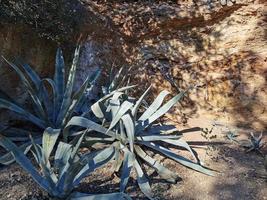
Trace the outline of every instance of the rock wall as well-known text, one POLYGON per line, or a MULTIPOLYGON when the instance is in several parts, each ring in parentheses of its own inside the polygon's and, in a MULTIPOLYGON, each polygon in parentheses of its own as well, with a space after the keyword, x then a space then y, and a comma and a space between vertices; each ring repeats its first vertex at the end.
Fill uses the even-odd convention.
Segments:
MULTIPOLYGON (((94 1, 85 0, 77 1, 68 1, 79 8, 79 12, 70 14, 75 21, 68 22, 64 20, 64 11, 51 15, 63 25, 57 29, 56 23, 44 23, 50 17, 40 15, 36 18, 41 22, 37 28, 33 22, 35 18, 20 21, 27 26, 34 37, 28 35, 25 39, 21 37, 18 25, 14 24, 15 19, 9 20, 7 27, 11 24, 13 28, 6 29, 2 26, 0 30, 0 35, 4 36, 7 32, 14 37, 6 38, 2 37, 0 45, 1 53, 5 52, 9 55, 15 54, 12 46, 5 48, 13 41, 18 49, 35 51, 39 48, 39 54, 18 53, 34 66, 41 67, 36 71, 43 71, 49 74, 53 68, 53 63, 55 48, 59 44, 63 46, 68 57, 71 57, 73 49, 77 40, 83 41, 77 88, 84 78, 86 73, 90 73, 98 67, 102 68, 105 74, 111 66, 135 66, 130 74, 132 82, 138 83, 143 82, 140 93, 151 83, 154 95, 164 88, 176 93, 192 84, 198 86, 196 90, 190 92, 183 103, 169 113, 168 119, 179 122, 185 122, 188 117, 210 116, 211 120, 225 116, 230 123, 240 126, 263 130, 267 128, 267 92, 266 88, 267 66, 267 13, 265 1, 237 0, 234 4, 229 1, 227 5, 223 7, 218 0, 183 1, 178 3, 174 1, 106 1, 102 0, 94 1), (50 30, 53 34, 46 40, 50 30), (52 31, 48 28, 47 24, 53 27, 52 31), (70 30, 68 33, 59 30, 70 30)), ((11 5, 5 4, 9 9, 11 5)), ((27 12, 27 9, 20 12, 27 12)), ((14 14, 18 17, 22 15, 14 14)))
MULTIPOLYGON (((54 65, 54 57, 56 50, 56 44, 49 40, 40 37, 31 29, 23 25, 1 24, 0 35, 0 55, 4 57, 8 60, 14 62, 18 59, 31 65, 34 66, 35 70, 44 77, 52 74, 53 68, 49 67, 54 65)), ((22 101, 25 99, 25 94, 20 86, 19 78, 15 72, 11 68, 8 64, 1 59, 0 66, 0 74, 1 80, 0 89, 4 90, 10 95, 17 98, 22 101)))

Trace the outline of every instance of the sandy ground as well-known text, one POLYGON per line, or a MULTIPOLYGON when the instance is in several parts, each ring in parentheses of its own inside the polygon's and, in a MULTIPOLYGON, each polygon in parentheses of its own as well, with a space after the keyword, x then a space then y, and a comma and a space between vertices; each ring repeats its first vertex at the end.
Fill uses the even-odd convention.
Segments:
MULTIPOLYGON (((168 159, 162 160, 166 166, 178 173, 182 180, 172 185, 162 181, 158 176, 154 175, 152 170, 148 170, 152 177, 152 188, 157 199, 176 200, 176 199, 191 200, 228 200, 232 199, 249 200, 262 200, 267 199, 267 173, 264 168, 263 157, 255 152, 247 153, 243 148, 236 144, 231 142, 225 138, 226 132, 234 129, 231 125, 227 126, 221 124, 214 127, 212 132, 205 138, 201 136, 201 132, 199 131, 184 133, 186 141, 201 141, 212 142, 212 145, 204 146, 197 146, 201 148, 195 148, 199 156, 206 166, 218 171, 215 177, 210 177, 186 168, 168 159), (206 139, 210 137, 214 139, 206 139)), ((33 181, 16 163, 8 168, 3 168, 0 172, 0 200, 36 200, 49 199, 46 193, 42 192, 38 186, 33 181)), ((106 166, 98 170, 86 178, 76 190, 89 193, 106 193, 119 191, 119 178, 110 171, 110 163, 106 166)), ((127 192, 135 199, 146 199, 137 186, 136 179, 130 179, 129 185, 127 192)), ((197 126, 210 129, 212 127, 209 119, 200 119, 189 120, 188 126, 180 129, 185 129, 195 127, 197 126)), ((249 130, 239 128, 235 130, 240 136, 236 139, 240 140, 248 138, 249 130)), ((267 145, 261 150, 267 155, 267 145)), ((266 132, 264 141, 266 144, 266 132)))

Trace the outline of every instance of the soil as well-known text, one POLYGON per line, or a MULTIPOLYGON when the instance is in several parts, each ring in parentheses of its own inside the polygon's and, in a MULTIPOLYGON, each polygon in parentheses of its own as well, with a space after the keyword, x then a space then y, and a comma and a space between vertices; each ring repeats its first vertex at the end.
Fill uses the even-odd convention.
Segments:
MULTIPOLYGON (((196 147, 195 149, 202 162, 208 167, 217 171, 214 177, 204 175, 186 168, 168 159, 163 159, 159 156, 158 158, 170 169, 177 172, 182 179, 176 184, 170 184, 163 181, 150 169, 148 171, 151 177, 151 182, 152 188, 157 199, 168 200, 174 200, 178 199, 189 200, 224 200, 236 199, 249 200, 262 200, 267 199, 267 172, 264 167, 264 159, 259 153, 255 152, 246 153, 244 149, 234 142, 232 142, 225 137, 230 130, 240 135, 236 138, 241 141, 248 138, 250 130, 235 127, 230 124, 224 125, 228 122, 222 121, 216 121, 216 125, 212 126, 211 119, 189 119, 187 126, 180 126, 180 130, 188 130, 189 127, 197 129, 196 125, 203 128, 213 129, 211 133, 204 135, 201 131, 187 132, 184 133, 186 140, 196 147), (207 145, 200 145, 200 143, 205 144, 207 145)), ((39 188, 34 182, 16 163, 0 170, 0 200, 44 200, 49 199, 48 195, 39 188)), ((107 193, 119 191, 119 178, 110 171, 111 163, 99 169, 88 177, 86 177, 76 190, 81 192, 92 193, 107 193)), ((136 180, 131 178, 126 192, 134 199, 146 200, 146 198, 138 188, 136 180)), ((261 150, 266 156, 267 152, 267 144, 261 150)), ((266 133, 262 133, 265 134, 262 142, 267 143, 266 133)))

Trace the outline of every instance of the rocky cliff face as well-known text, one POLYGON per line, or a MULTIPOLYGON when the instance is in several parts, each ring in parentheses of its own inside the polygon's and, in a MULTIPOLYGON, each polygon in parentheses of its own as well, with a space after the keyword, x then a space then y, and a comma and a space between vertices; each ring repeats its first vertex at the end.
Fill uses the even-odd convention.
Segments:
MULTIPOLYGON (((5 25, 0 28, 1 54, 8 55, 19 55, 27 60, 43 74, 49 74, 53 68, 53 63, 55 48, 59 43, 66 49, 69 58, 77 40, 83 41, 80 67, 79 80, 84 79, 84 74, 93 72, 98 66, 107 71, 112 65, 119 66, 134 66, 133 71, 130 75, 133 82, 139 83, 143 80, 142 92, 148 84, 153 84, 153 92, 157 93, 163 89, 168 89, 175 93, 193 84, 198 86, 196 90, 190 92, 183 104, 172 110, 168 118, 178 122, 185 121, 189 117, 195 117, 203 115, 210 115, 212 120, 223 115, 230 121, 238 125, 246 126, 262 130, 267 128, 267 92, 266 88, 267 66, 267 13, 265 1, 238 1, 234 4, 229 1, 227 6, 222 6, 219 1, 184 1, 180 3, 173 1, 93 1, 84 0, 80 1, 70 1, 79 12, 72 13, 69 23, 64 20, 65 10, 52 15, 53 23, 49 23, 49 16, 39 15, 35 18, 23 19, 18 22, 25 25, 14 25, 15 19, 19 14, 15 12, 11 21, 4 20, 5 25), (46 24, 52 24, 51 37, 45 37, 50 34, 46 24), (33 20, 41 22, 37 28, 34 24, 33 20), (61 24, 57 30, 57 22, 61 24), (69 32, 63 32, 59 30, 69 30, 69 32)), ((10 82, 9 87, 16 88, 16 84, 9 80, 15 80, 14 76, 10 76, 1 66, 0 75, 10 82)), ((9 7, 9 12, 5 13, 5 17, 15 9, 12 5, 5 4, 5 10, 9 7)), ((45 0, 42 6, 45 10, 45 0)), ((22 13, 27 11, 22 9, 22 13)))
MULTIPOLYGON (((11 61, 18 59, 22 60, 34 66, 37 72, 45 76, 51 75, 51 71, 54 61, 53 57, 54 57, 56 45, 49 40, 45 39, 41 39, 34 31, 23 25, 1 24, 0 35, 0 55, 11 61)), ((11 70, 11 67, 6 64, 1 57, 0 68, 0 74, 1 80, 0 89, 4 90, 10 95, 14 97, 18 96, 20 100, 24 101, 25 95, 24 91, 22 91, 19 86, 19 79, 15 72, 11 70)))

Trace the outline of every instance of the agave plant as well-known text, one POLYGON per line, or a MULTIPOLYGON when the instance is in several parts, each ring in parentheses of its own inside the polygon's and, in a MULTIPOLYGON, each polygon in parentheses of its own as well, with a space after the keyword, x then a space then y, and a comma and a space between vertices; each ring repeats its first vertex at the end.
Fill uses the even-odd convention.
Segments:
POLYGON ((78 46, 75 51, 73 62, 69 72, 67 81, 65 81, 65 68, 64 59, 60 47, 57 51, 54 77, 53 79, 47 78, 41 79, 35 71, 27 64, 22 64, 21 68, 3 58, 17 73, 30 96, 33 102, 34 113, 29 112, 21 105, 17 104, 15 100, 12 99, 7 95, 1 91, 0 96, 0 108, 5 108, 12 111, 41 128, 44 129, 49 126, 53 128, 62 128, 72 116, 73 112, 88 88, 88 85, 93 84, 96 79, 99 75, 99 71, 87 78, 79 89, 74 94, 73 89, 78 61, 80 48, 78 46), (46 83, 52 88, 52 97, 50 102, 48 89, 46 83))
POLYGON ((233 131, 232 131, 229 129, 227 133, 226 138, 232 142, 234 142, 238 143, 238 140, 236 139, 239 135, 235 133, 237 132, 233 131))
POLYGON ((137 176, 137 181, 141 191, 150 199, 154 198, 153 197, 148 179, 141 165, 146 164, 155 169, 162 178, 174 184, 179 179, 178 175, 165 167, 158 161, 148 154, 148 150, 160 154, 194 170, 210 175, 214 175, 211 171, 200 165, 199 160, 191 148, 182 138, 181 134, 177 134, 178 130, 172 126, 162 125, 158 125, 153 122, 165 114, 175 104, 183 97, 186 91, 180 93, 172 98, 163 105, 164 98, 170 93, 166 91, 161 92, 151 105, 143 111, 141 107, 143 101, 150 88, 148 88, 144 94, 136 101, 134 101, 122 92, 114 92, 103 98, 93 105, 91 109, 98 118, 102 121, 102 125, 82 117, 76 116, 71 119, 66 126, 63 133, 66 139, 69 136, 76 136, 82 134, 84 130, 76 131, 72 130, 78 127, 85 129, 86 135, 83 145, 88 146, 98 143, 102 143, 107 149, 113 146, 115 150, 114 169, 117 171, 121 170, 121 174, 120 191, 123 192, 126 188, 131 171, 135 169, 137 176), (177 154, 166 146, 177 147, 181 149, 190 152, 195 161, 188 159, 181 155, 177 154))
POLYGON ((265 145, 262 142, 262 132, 259 136, 255 136, 252 131, 250 134, 250 140, 248 141, 249 140, 242 141, 238 141, 239 144, 245 148, 249 149, 246 151, 247 153, 253 151, 255 151, 261 154, 262 156, 263 154, 260 149, 265 145))
MULTIPOLYGON (((65 125, 73 115, 76 108, 79 107, 79 103, 85 99, 85 93, 94 83, 101 71, 98 71, 86 79, 81 87, 74 93, 73 89, 76 71, 79 55, 80 47, 77 47, 75 51, 73 62, 69 72, 67 81, 65 81, 65 68, 64 59, 60 48, 57 50, 54 79, 46 78, 41 79, 35 71, 27 64, 22 64, 18 66, 10 62, 3 58, 16 72, 20 78, 23 85, 31 97, 33 108, 33 112, 28 111, 24 106, 19 104, 5 93, 0 90, 0 107, 12 111, 21 117, 42 129, 49 127, 60 129, 65 126, 65 125)), ((23 130, 7 127, 1 129, 2 134, 15 140, 25 141, 29 139, 27 132, 23 130)), ((0 163, 7 164, 1 157, 0 159, 0 163)), ((8 157, 10 157, 9 153, 8 157)))
POLYGON ((33 148, 32 153, 41 170, 39 171, 19 148, 10 140, 4 136, 0 136, 0 145, 12 153, 17 162, 26 172, 30 174, 34 181, 53 198, 62 199, 85 200, 101 199, 105 200, 110 199, 130 199, 130 197, 123 193, 118 193, 94 195, 75 192, 73 190, 79 183, 86 176, 115 156, 115 149, 113 145, 106 149, 93 152, 88 152, 81 155, 78 150, 84 136, 84 133, 76 137, 69 143, 60 142, 56 145, 60 133, 60 129, 47 128, 43 133, 42 142, 42 146, 38 145, 32 137, 31 139, 33 148), (51 155, 55 152, 53 156, 51 155))
POLYGON ((130 72, 131 68, 131 67, 127 69, 125 67, 121 67, 118 71, 117 73, 113 73, 114 69, 113 66, 109 75, 109 79, 104 87, 103 85, 102 88, 102 92, 104 96, 107 95, 121 87, 125 86, 127 83, 127 74, 130 72))

